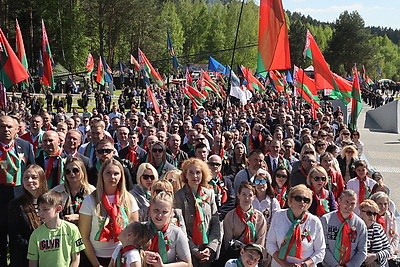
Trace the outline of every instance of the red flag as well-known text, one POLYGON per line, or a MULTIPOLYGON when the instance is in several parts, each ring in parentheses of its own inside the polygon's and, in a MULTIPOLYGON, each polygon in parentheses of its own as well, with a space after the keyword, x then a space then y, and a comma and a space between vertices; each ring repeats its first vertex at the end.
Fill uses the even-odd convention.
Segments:
POLYGON ((257 73, 259 73, 271 70, 291 69, 290 55, 290 51, 288 35, 288 29, 286 23, 285 16, 281 0, 261 0, 260 3, 259 26, 258 45, 258 52, 257 73))
POLYGON ((0 78, 5 87, 8 88, 15 84, 27 79, 29 75, 27 71, 18 59, 1 29, 0 30, 0 78))
POLYGON ((86 62, 87 74, 89 75, 91 74, 94 68, 95 62, 94 64, 94 59, 91 53, 89 53, 88 55, 87 64, 86 62))
POLYGON ((160 114, 161 113, 156 99, 153 93, 150 88, 150 86, 146 85, 147 89, 148 99, 152 102, 154 110, 157 114, 160 114))
POLYGON ((99 84, 104 86, 105 82, 104 77, 104 69, 103 64, 100 56, 98 63, 97 73, 96 82, 99 83, 99 84))
POLYGON ((319 100, 318 97, 318 93, 315 87, 315 83, 314 80, 308 77, 301 68, 294 66, 294 75, 293 73, 294 85, 295 87, 297 92, 300 93, 303 98, 306 102, 310 104, 311 107, 313 112, 313 116, 314 116, 314 114, 316 119, 316 114, 315 110, 320 108, 319 100))
POLYGON ((240 66, 241 69, 245 79, 246 79, 248 83, 246 85, 247 89, 253 91, 254 91, 255 88, 257 91, 261 91, 265 90, 265 88, 259 80, 254 77, 251 70, 250 69, 243 66, 240 66))
POLYGON ((154 68, 150 62, 147 58, 145 54, 139 49, 138 50, 139 54, 139 58, 140 68, 143 68, 144 70, 160 88, 165 88, 166 85, 165 85, 163 80, 161 76, 154 68))
MULTIPOLYGON (((28 73, 28 63, 25 51, 24 44, 22 36, 22 34, 17 18, 16 21, 16 49, 18 58, 28 73)), ((24 80, 29 84, 29 83, 28 79, 24 80)))
POLYGON ((42 47, 43 67, 43 72, 44 70, 43 77, 43 84, 50 87, 54 89, 53 67, 53 59, 46 30, 45 25, 43 19, 42 21, 42 47))
POLYGON ((133 56, 134 55, 130 55, 130 63, 132 66, 133 64, 137 72, 140 68, 139 63, 137 61, 133 56))
POLYGON ((284 91, 284 86, 282 80, 282 78, 279 72, 277 71, 270 71, 269 73, 274 85, 276 89, 278 94, 284 91))

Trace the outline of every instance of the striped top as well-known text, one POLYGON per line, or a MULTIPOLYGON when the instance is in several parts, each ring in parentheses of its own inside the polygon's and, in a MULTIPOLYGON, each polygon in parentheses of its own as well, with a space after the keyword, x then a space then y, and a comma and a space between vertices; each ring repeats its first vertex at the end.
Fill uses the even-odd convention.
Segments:
POLYGON ((386 266, 387 260, 391 255, 391 251, 387 237, 381 225, 377 223, 373 223, 367 230, 367 247, 368 253, 374 253, 378 256, 376 261, 382 266, 386 266))

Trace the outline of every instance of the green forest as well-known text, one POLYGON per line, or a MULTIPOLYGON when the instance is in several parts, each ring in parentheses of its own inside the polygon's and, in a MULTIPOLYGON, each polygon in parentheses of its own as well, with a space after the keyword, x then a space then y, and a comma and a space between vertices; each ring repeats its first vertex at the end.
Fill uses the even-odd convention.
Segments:
MULTIPOLYGON (((138 46, 162 73, 172 74, 172 67, 167 48, 167 31, 171 33, 173 44, 180 63, 206 63, 210 55, 223 64, 230 64, 241 5, 241 1, 230 1, 178 0, 172 1, 150 0, 144 1, 132 0, 0 0, 0 26, 7 36, 11 44, 15 45, 15 18, 19 21, 24 39, 26 51, 32 75, 36 73, 38 52, 41 44, 41 19, 45 21, 48 37, 55 62, 59 63, 72 72, 84 71, 88 52, 92 53, 96 59, 102 54, 112 66, 116 66, 118 61, 129 62, 129 54, 136 56, 138 46)), ((356 12, 343 12, 334 23, 322 23, 298 13, 286 12, 291 50, 292 64, 305 68, 310 65, 302 56, 307 28, 311 31, 332 70, 340 75, 348 75, 355 62, 360 70, 363 64, 371 78, 378 78, 376 70, 379 65, 384 77, 399 81, 400 57, 400 31, 388 28, 366 27, 363 18, 356 12)), ((234 65, 242 64, 255 70, 256 65, 259 7, 252 1, 245 1, 238 36, 234 65)))

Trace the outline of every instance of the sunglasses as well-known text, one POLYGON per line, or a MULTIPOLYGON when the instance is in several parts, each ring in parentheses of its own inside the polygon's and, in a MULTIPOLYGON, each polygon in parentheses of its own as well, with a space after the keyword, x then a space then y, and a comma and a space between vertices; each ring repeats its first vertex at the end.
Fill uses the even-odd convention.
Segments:
POLYGON ((155 153, 163 153, 164 150, 162 149, 152 149, 152 152, 155 153))
POLYGON ((321 181, 325 182, 327 179, 327 178, 323 176, 321 177, 316 176, 312 178, 314 179, 312 180, 316 181, 316 182, 321 180, 321 181))
POLYGON ((321 147, 326 145, 323 143, 317 144, 318 147, 321 147))
POLYGON ((205 140, 205 138, 196 138, 195 141, 200 141, 205 140))
POLYGON ((108 154, 112 152, 114 150, 112 149, 100 149, 96 150, 97 153, 102 154, 108 154))
POLYGON ((275 177, 278 178, 283 178, 287 179, 288 176, 286 175, 280 174, 276 174, 275 177))
POLYGON ((254 181, 254 184, 256 185, 263 184, 261 185, 267 184, 267 181, 265 180, 258 180, 258 179, 254 181))
POLYGON ((360 212, 365 212, 367 216, 378 216, 379 214, 375 212, 367 211, 362 211, 360 212))
POLYGON ((72 173, 76 174, 80 172, 81 171, 77 168, 73 168, 72 170, 70 169, 65 169, 65 171, 64 171, 66 175, 70 175, 72 173))
POLYGON ((294 200, 297 202, 304 202, 305 204, 309 204, 311 201, 311 199, 306 197, 298 196, 294 196, 294 200))
POLYGON ((222 165, 221 163, 213 162, 208 162, 208 165, 218 167, 222 165))
POLYGON ((342 133, 342 135, 346 135, 347 136, 351 134, 349 133, 342 133))
POLYGON ((155 178, 155 176, 153 175, 147 175, 143 174, 142 177, 144 180, 150 180, 148 179, 154 180, 155 178))

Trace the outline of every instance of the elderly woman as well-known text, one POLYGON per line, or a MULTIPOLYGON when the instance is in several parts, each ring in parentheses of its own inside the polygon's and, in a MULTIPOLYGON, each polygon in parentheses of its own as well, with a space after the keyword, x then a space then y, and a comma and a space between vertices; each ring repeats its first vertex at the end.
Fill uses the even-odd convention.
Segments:
POLYGON ((211 178, 210 170, 205 162, 195 158, 191 158, 183 162, 182 167, 182 173, 181 180, 185 183, 184 187, 175 193, 174 203, 174 207, 182 210, 187 230, 187 234, 189 241, 189 245, 191 252, 193 266, 210 266, 212 261, 215 259, 218 247, 221 240, 221 229, 217 207, 215 201, 214 190, 206 188, 211 178))
POLYGON ((290 187, 290 173, 288 169, 287 169, 283 166, 278 166, 278 167, 274 172, 272 176, 272 181, 271 185, 274 191, 275 195, 276 198, 279 203, 281 208, 284 208, 287 200, 287 194, 290 187))
POLYGON ((78 224, 79 218, 79 210, 84 198, 95 190, 95 187, 89 184, 85 166, 83 162, 78 158, 68 158, 65 164, 64 171, 64 177, 65 175, 64 183, 57 186, 52 189, 53 190, 61 193, 63 197, 63 209, 61 215, 63 219, 73 223, 78 224))
POLYGON ((139 221, 143 222, 148 220, 148 213, 150 204, 151 194, 151 189, 154 182, 158 180, 158 174, 155 168, 149 163, 142 163, 138 168, 136 180, 137 180, 137 184, 135 184, 130 192, 136 200, 139 208, 139 221))
POLYGON ((355 172, 353 164, 357 159, 357 152, 356 148, 352 145, 347 145, 342 148, 341 154, 337 158, 342 176, 346 184, 350 179, 351 179, 357 176, 356 172, 355 172))
POLYGON ((337 204, 333 192, 329 190, 325 189, 328 182, 328 175, 326 171, 323 167, 319 166, 314 166, 310 171, 307 177, 307 183, 310 188, 313 192, 313 200, 309 210, 310 213, 315 215, 319 217, 327 213, 332 211, 337 210, 337 204))
POLYGON ((277 211, 272 220, 270 228, 268 232, 266 248, 269 254, 273 256, 272 267, 285 266, 315 266, 323 260, 325 253, 325 243, 322 225, 319 218, 307 212, 312 202, 312 191, 304 185, 300 184, 291 189, 288 198, 288 204, 289 208, 277 211))
POLYGON ((170 170, 175 168, 172 164, 167 161, 167 158, 166 147, 164 143, 158 141, 154 143, 151 147, 150 152, 148 156, 149 163, 157 170, 159 178, 163 180, 165 173, 169 171, 170 170))
POLYGON ((387 237, 381 225, 376 222, 377 217, 379 214, 379 207, 373 200, 367 199, 360 204, 360 216, 366 224, 367 228, 367 250, 368 252, 367 257, 364 262, 364 266, 388 266, 388 259, 391 255, 391 248, 387 237))
POLYGON ((398 252, 399 238, 399 234, 397 228, 396 219, 393 212, 389 208, 390 200, 387 194, 383 192, 378 192, 373 194, 370 198, 372 200, 378 205, 379 209, 378 216, 377 214, 376 222, 380 224, 384 230, 388 239, 391 250, 391 255, 396 255, 398 252))
POLYGON ((28 261, 26 257, 28 249, 28 244, 30 236, 35 229, 42 224, 38 215, 37 204, 37 199, 39 196, 47 191, 47 184, 45 172, 39 165, 29 165, 22 175, 23 195, 9 202, 8 217, 10 248, 10 266, 28 266, 28 261))

